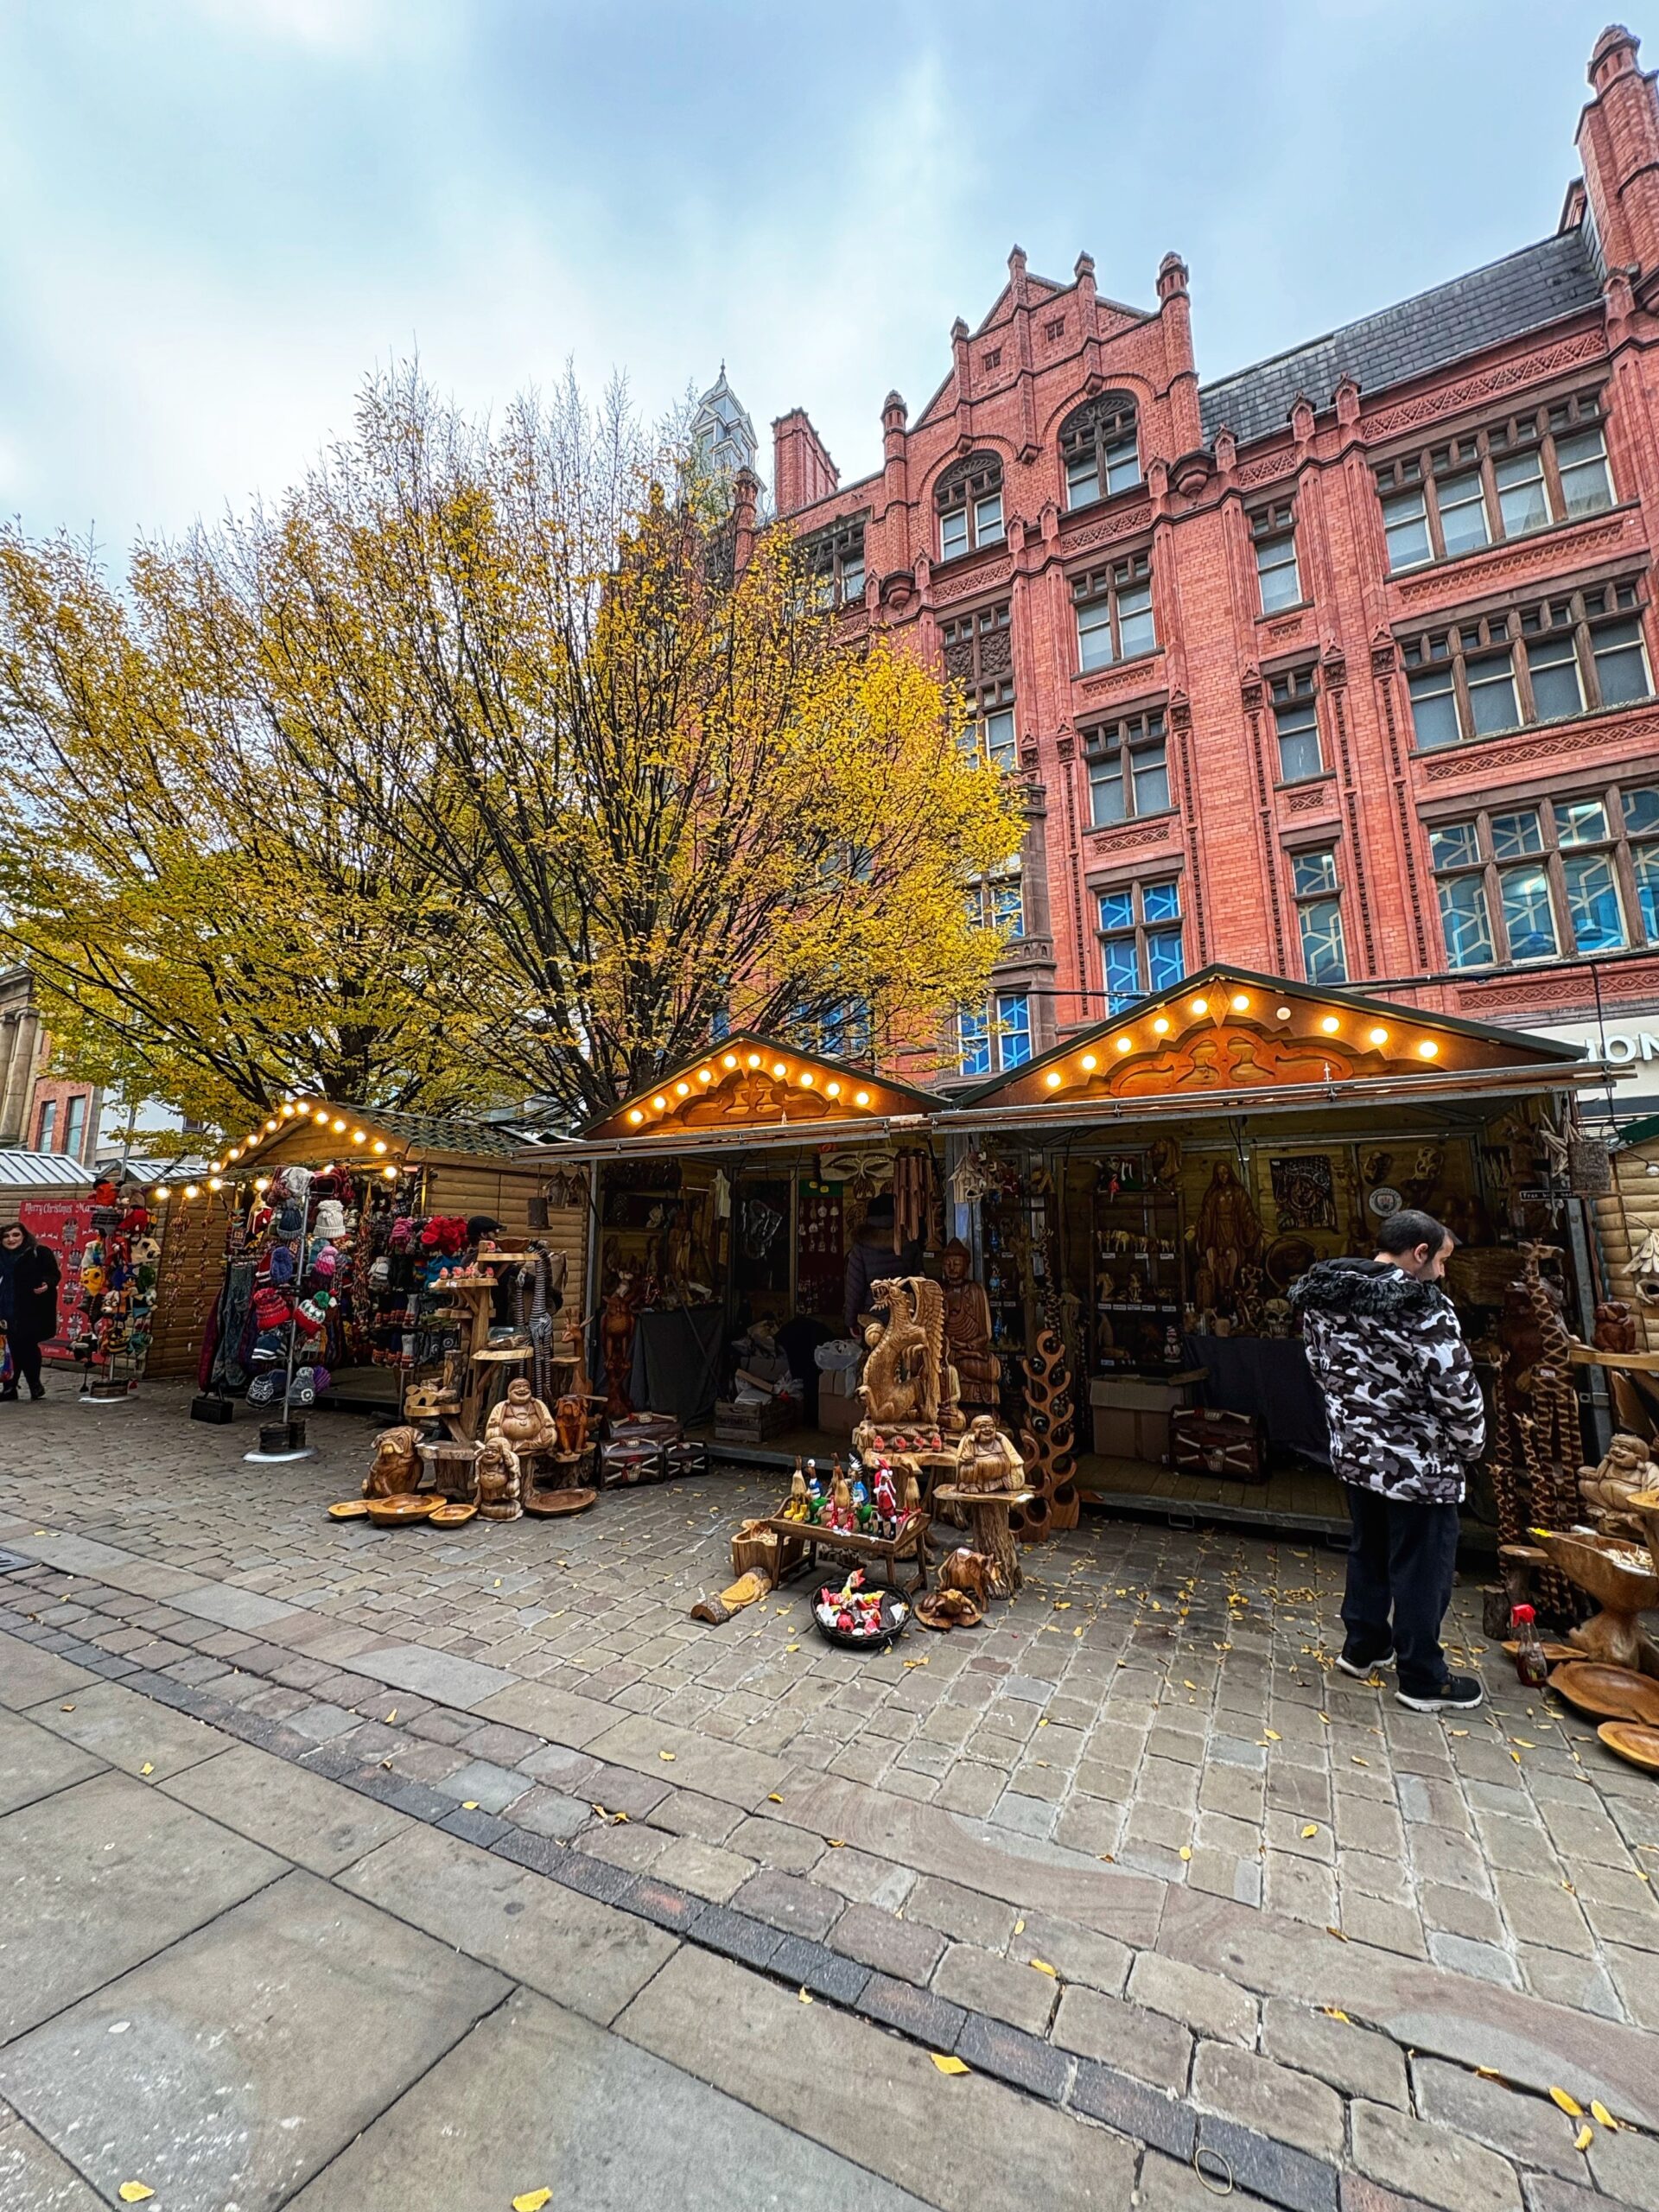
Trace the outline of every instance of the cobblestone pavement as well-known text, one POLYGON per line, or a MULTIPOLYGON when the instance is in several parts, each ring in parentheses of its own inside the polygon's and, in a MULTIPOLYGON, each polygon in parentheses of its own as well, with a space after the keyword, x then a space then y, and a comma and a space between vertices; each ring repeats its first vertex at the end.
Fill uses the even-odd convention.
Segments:
MULTIPOLYGON (((1521 1691, 1501 1654, 1481 1649, 1477 1593, 1460 1592, 1454 1618, 1490 1700, 1457 1722, 1405 1714, 1386 1690, 1334 1672, 1341 1559, 1312 1546, 1097 1522, 1026 1556, 1027 1588, 979 1631, 933 1639, 917 1630, 879 1660, 835 1653, 816 1637, 798 1586, 716 1630, 689 1620, 690 1599, 725 1580, 728 1531, 776 1494, 771 1480, 733 1474, 605 1498, 580 1521, 385 1532, 325 1518, 367 1459, 361 1423, 315 1418, 321 1459, 283 1469, 244 1465, 245 1432, 192 1427, 181 1395, 158 1389, 124 1409, 22 1406, 0 1428, 0 1541, 20 1561, 0 1579, 0 1630, 290 1763, 404 1813, 426 1852, 466 1847, 675 1935, 681 1949, 638 2005, 657 2055, 839 2150, 783 2056, 771 2081, 766 2041, 874 2035, 871 2021, 1015 2088, 1090 2141, 1132 2145, 1145 2205, 1194 2205, 1221 2177, 1274 2202, 1388 2212, 1401 2202, 1562 2212, 1591 2198, 1659 2206, 1659 1790, 1602 1751, 1587 1723, 1521 1691), (1572 2120, 1547 2099, 1552 2087, 1603 2100, 1624 2128, 1572 2120), (729 1976, 746 1975, 747 2040, 721 2030, 729 1976)), ((988 2203, 965 2178, 945 2195, 894 2149, 864 2161, 928 2203, 988 2203)), ((433 1903, 414 1923, 445 1940, 439 1861, 409 1878, 433 1903)))

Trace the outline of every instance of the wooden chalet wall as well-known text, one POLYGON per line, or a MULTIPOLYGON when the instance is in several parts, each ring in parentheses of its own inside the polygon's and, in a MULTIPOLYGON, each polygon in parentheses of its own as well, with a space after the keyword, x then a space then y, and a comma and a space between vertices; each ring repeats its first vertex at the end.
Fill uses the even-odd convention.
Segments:
POLYGON ((1617 1152, 1613 1157, 1614 1190, 1594 1201, 1596 1228, 1612 1298, 1628 1300, 1637 1319, 1637 1348, 1659 1352, 1659 1314, 1635 1299, 1631 1274, 1632 1258, 1650 1235, 1659 1232, 1659 1175, 1649 1173, 1649 1163, 1659 1162, 1659 1135, 1617 1152))

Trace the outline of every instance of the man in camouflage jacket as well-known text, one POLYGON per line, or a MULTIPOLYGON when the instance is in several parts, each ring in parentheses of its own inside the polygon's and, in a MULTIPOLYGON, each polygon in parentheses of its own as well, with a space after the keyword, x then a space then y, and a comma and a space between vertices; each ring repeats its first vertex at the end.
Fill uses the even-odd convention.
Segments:
POLYGON ((1325 1398, 1332 1469, 1344 1482, 1351 1524, 1344 1621, 1347 1637, 1338 1665, 1359 1676, 1395 1660, 1399 1702, 1421 1712, 1479 1703, 1478 1681, 1449 1675, 1439 1637, 1452 1586, 1465 1466, 1481 1455, 1485 1438, 1484 1407, 1473 1363, 1440 1279, 1454 1240, 1433 1216, 1404 1210, 1384 1221, 1375 1258, 1340 1258, 1319 1263, 1293 1287, 1310 1367, 1325 1398))

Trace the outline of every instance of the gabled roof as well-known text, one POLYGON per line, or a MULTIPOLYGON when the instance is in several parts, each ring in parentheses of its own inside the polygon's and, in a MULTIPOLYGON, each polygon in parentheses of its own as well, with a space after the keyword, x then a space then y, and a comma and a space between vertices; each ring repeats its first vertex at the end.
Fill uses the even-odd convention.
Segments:
POLYGON ((684 1135, 687 1132, 729 1131, 738 1137, 747 1129, 824 1126, 841 1131, 893 1116, 910 1117, 932 1112, 940 1102, 929 1092, 823 1055, 808 1052, 755 1033, 740 1033, 716 1044, 591 1123, 582 1134, 584 1140, 684 1135))
POLYGON ((1303 394, 1320 410, 1331 405, 1338 382, 1351 375, 1366 397, 1599 304, 1602 283, 1586 235, 1577 226, 1199 389, 1203 435, 1207 444, 1224 425, 1242 444, 1285 429, 1293 401, 1303 394))
POLYGON ((1039 1058, 994 1078, 956 1102, 960 1108, 1067 1106, 1088 1101, 1188 1101, 1201 1112, 1210 1094, 1272 1090, 1279 1098, 1304 1086, 1314 1096, 1375 1079, 1408 1076, 1432 1089, 1442 1078, 1584 1060, 1582 1047, 1502 1027, 1434 1014, 1355 993, 1266 976, 1225 963, 1214 963, 1167 991, 1147 999, 1039 1058))
POLYGON ((360 1158, 374 1165, 391 1154, 419 1160, 436 1155, 517 1159, 524 1149, 522 1140, 483 1122, 459 1116, 420 1115, 392 1109, 368 1109, 315 1097, 297 1097, 286 1102, 239 1141, 226 1149, 212 1164, 216 1173, 228 1166, 241 1167, 311 1122, 326 1149, 334 1149, 343 1162, 360 1158))

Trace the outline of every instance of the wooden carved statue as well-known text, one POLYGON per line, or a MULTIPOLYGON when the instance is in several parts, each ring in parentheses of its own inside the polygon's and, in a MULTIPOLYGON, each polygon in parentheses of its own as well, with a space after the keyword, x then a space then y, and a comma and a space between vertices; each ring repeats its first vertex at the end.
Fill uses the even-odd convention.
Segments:
POLYGON ((410 1494, 417 1488, 417 1431, 411 1426, 397 1426, 381 1432, 375 1440, 375 1458, 361 1490, 365 1497, 382 1497, 410 1494))
POLYGON ((494 1520, 512 1520, 522 1516, 521 1472, 517 1454, 499 1435, 486 1441, 476 1460, 479 1510, 482 1516, 494 1520))
POLYGON ((944 1339, 944 1299, 940 1285, 925 1277, 906 1277, 873 1283, 869 1294, 872 1303, 887 1310, 887 1321, 873 1323, 864 1334, 868 1354, 860 1390, 868 1420, 880 1428, 905 1425, 936 1426, 940 1419, 944 1339))
POLYGON ((975 1416, 957 1446, 957 1484, 960 1489, 988 1491, 1014 1491, 1022 1487, 1023 1464, 1011 1440, 998 1429, 991 1415, 982 1414, 975 1416))
POLYGON ((586 1396, 572 1394, 560 1396, 554 1408, 554 1419, 559 1451, 565 1453, 580 1454, 587 1446, 588 1419, 586 1396))
POLYGON ((1597 1465, 1580 1465, 1576 1480, 1586 1517, 1605 1535, 1629 1535, 1643 1540, 1645 1532, 1640 1517, 1630 1507, 1630 1501, 1637 1494, 1659 1490, 1659 1467, 1650 1456, 1650 1446, 1642 1437, 1622 1432, 1613 1436, 1608 1452, 1597 1465))
POLYGON ((1195 1241, 1198 1255, 1217 1292, 1231 1293, 1243 1263, 1254 1260, 1261 1247, 1263 1235, 1261 1219, 1248 1191, 1239 1180, 1230 1160, 1217 1161, 1198 1211, 1195 1241))
POLYGON ((533 1395, 529 1379, 520 1376, 510 1382, 505 1397, 492 1409, 486 1426, 485 1442, 504 1441, 520 1459, 559 1448, 556 1422, 544 1402, 533 1395))
POLYGON ((604 1300, 600 1319, 600 1342, 606 1381, 606 1408, 612 1419, 625 1419, 634 1411, 629 1390, 637 1316, 632 1300, 632 1278, 624 1274, 604 1300))
POLYGON ((957 1376, 959 1403, 966 1408, 997 1406, 1001 1385, 1000 1363, 993 1350, 991 1315, 985 1289, 971 1274, 971 1255, 966 1244, 955 1237, 946 1244, 943 1255, 944 1329, 946 1354, 957 1376))
POLYGON ((995 1564, 990 1557, 962 1545, 946 1555, 937 1573, 937 1584, 939 1591, 956 1590, 969 1593, 982 1610, 992 1594, 995 1564))

